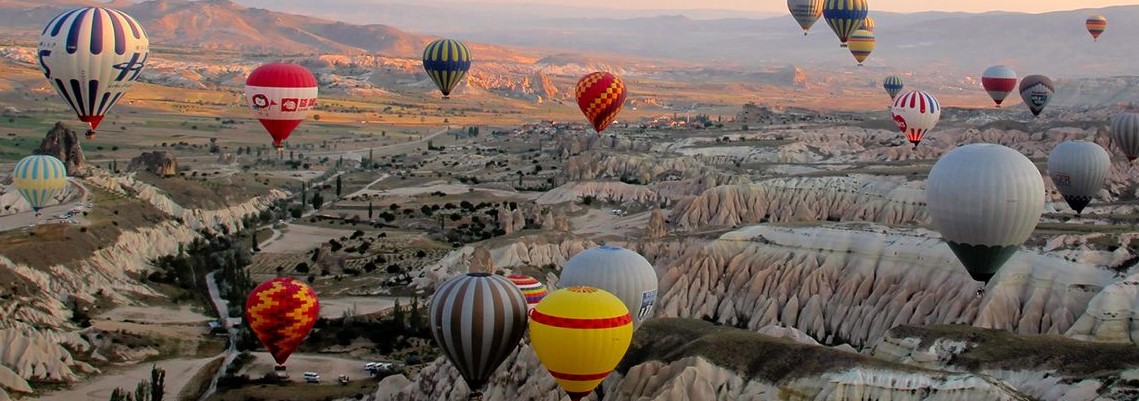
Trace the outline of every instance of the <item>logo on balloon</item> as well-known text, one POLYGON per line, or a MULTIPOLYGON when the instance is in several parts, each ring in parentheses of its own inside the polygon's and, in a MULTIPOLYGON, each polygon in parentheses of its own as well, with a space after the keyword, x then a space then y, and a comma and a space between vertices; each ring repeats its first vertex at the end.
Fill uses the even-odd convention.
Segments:
POLYGON ((1055 185, 1060 186, 1058 185, 1071 186, 1070 176, 1065 174, 1055 174, 1051 176, 1055 185))
POLYGON ((265 108, 269 106, 269 100, 266 95, 262 94, 255 94, 252 98, 253 107, 260 109, 265 108))
POLYGON ((112 68, 120 71, 119 75, 113 80, 118 81, 126 80, 131 81, 136 79, 143 69, 148 58, 149 53, 142 55, 140 61, 140 54, 136 52, 132 56, 130 60, 126 62, 113 65, 112 68), (130 74, 129 78, 126 77, 130 74))
POLYGON ((1047 101, 1047 94, 1032 94, 1030 98, 1031 102, 1035 105, 1040 106, 1044 105, 1047 101))
POLYGON ((642 299, 640 308, 637 313, 637 318, 642 319, 646 317, 650 312, 652 308, 655 303, 656 295, 656 290, 650 290, 642 293, 642 299))
POLYGON ((905 120, 902 116, 895 114, 894 116, 893 114, 893 119, 899 129, 900 130, 904 132, 907 130, 908 126, 905 120))
POLYGON ((299 99, 295 98, 283 98, 281 101, 281 106, 280 110, 284 112, 294 112, 298 110, 299 99))

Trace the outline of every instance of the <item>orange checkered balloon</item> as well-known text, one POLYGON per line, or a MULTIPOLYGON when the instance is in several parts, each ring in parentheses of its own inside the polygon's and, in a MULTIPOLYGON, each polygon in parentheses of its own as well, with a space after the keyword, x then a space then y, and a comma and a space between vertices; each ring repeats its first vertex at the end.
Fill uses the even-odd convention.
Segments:
POLYGON ((303 282, 289 277, 279 277, 261 283, 249 295, 246 302, 246 320, 251 329, 279 365, 283 365, 289 357, 309 334, 319 315, 319 300, 314 290, 303 282))
POLYGON ((620 111, 625 101, 627 93, 624 83, 617 76, 609 72, 593 72, 581 78, 576 87, 575 93, 580 109, 599 134, 607 128, 614 120, 620 111))

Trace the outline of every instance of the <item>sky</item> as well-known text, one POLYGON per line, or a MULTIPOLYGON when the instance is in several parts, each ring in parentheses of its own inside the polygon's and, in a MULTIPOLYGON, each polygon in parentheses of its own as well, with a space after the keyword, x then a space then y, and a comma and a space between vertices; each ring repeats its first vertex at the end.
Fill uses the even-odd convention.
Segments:
MULTIPOLYGON (((1139 1, 1135 0, 868 0, 872 10, 897 12, 950 11, 980 12, 991 11, 1013 11, 1034 13, 1087 8, 1096 8, 1120 5, 1138 5, 1139 1)), ((498 0, 494 2, 505 2, 540 3, 585 6, 604 6, 610 8, 641 9, 731 9, 770 12, 783 12, 787 10, 785 0, 600 0, 498 0)), ((459 0, 467 2, 485 2, 485 0, 459 0)))

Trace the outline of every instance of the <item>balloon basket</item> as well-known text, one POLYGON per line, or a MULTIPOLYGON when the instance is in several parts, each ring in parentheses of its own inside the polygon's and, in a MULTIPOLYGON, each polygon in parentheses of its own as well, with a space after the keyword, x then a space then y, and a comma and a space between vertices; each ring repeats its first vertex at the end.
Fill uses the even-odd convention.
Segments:
POLYGON ((467 398, 468 401, 481 401, 483 400, 483 396, 481 392, 471 391, 473 392, 470 392, 467 398))
POLYGON ((93 140, 94 139, 96 135, 96 131, 92 129, 90 129, 86 131, 85 135, 86 139, 91 140, 93 140))

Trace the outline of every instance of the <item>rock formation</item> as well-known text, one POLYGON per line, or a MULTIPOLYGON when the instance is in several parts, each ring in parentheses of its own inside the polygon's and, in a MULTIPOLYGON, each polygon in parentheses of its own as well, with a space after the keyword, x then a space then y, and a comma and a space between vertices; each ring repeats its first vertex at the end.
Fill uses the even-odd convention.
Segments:
POLYGON ((178 167, 177 160, 174 154, 168 151, 154 151, 152 152, 145 152, 136 157, 131 159, 130 163, 127 168, 127 171, 142 171, 144 170, 161 177, 168 177, 177 175, 178 171, 178 167))
POLYGON ((48 132, 38 148, 33 152, 36 154, 42 154, 54 156, 63 161, 67 169, 69 175, 75 176, 79 176, 83 167, 85 166, 85 158, 77 134, 61 122, 57 122, 48 132))
POLYGON ((654 208, 650 214, 649 222, 645 229, 644 235, 644 239, 649 240, 659 239, 668 235, 668 229, 664 215, 660 208, 654 208))

